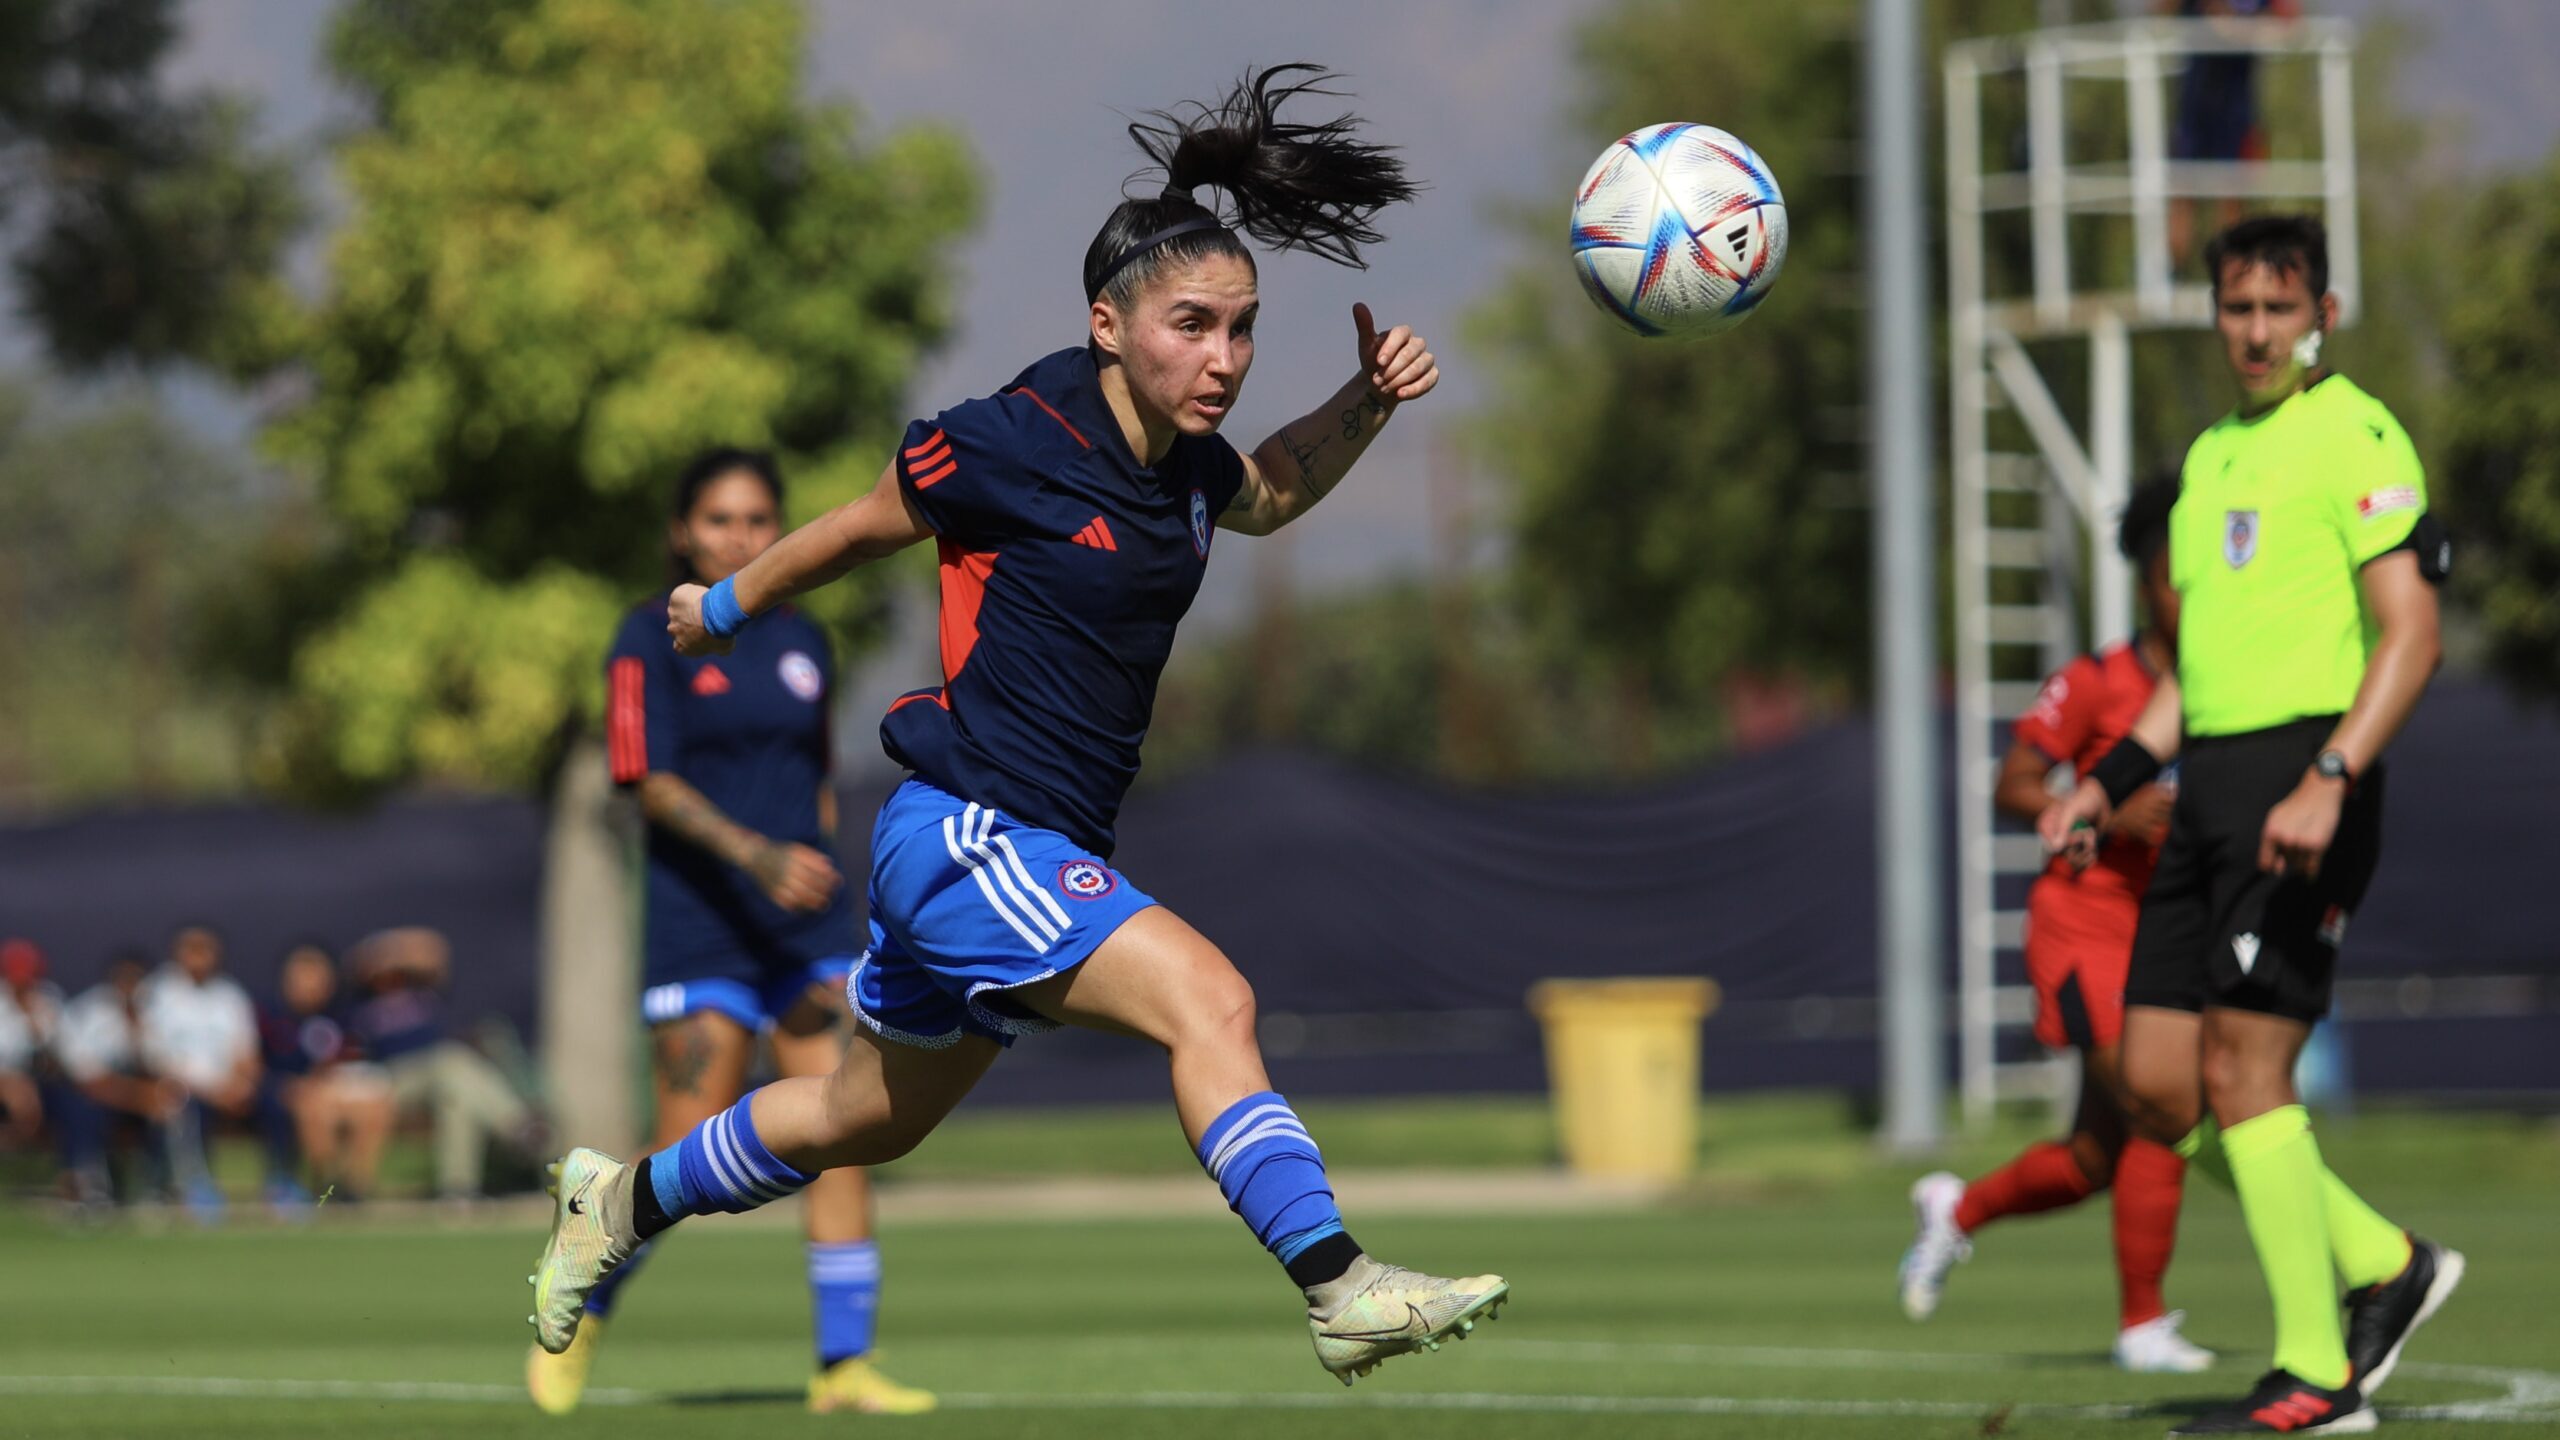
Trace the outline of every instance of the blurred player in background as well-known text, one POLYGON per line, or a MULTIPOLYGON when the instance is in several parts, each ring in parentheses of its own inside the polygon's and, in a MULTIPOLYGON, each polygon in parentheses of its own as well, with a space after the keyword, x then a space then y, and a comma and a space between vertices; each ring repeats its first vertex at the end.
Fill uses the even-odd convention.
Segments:
MULTIPOLYGON (((1088 335, 1028 367, 1004 392, 914 423, 872 493, 793 533, 732 577, 672 595, 668 630, 688 657, 764 645, 747 620, 851 569, 932 538, 941 551, 943 685, 895 701, 882 728, 886 749, 914 772, 884 806, 873 833, 869 948, 850 988, 863 1029, 832 1076, 778 1081, 633 1166, 581 1149, 564 1161, 556 1225, 535 1283, 540 1343, 566 1349, 589 1287, 647 1238, 687 1215, 768 1204, 834 1167, 894 1160, 931 1131, 1015 1038, 1071 1024, 1149 1039, 1168 1051, 1177 1116, 1203 1167, 1301 1291, 1319 1362, 1346 1384, 1382 1361, 1465 1333, 1508 1294, 1500 1276, 1447 1280, 1375 1262, 1346 1233, 1314 1141, 1262 1066, 1251 990, 1222 951, 1109 866, 1117 809, 1136 771, 1161 669, 1208 562, 1215 528, 1265 535, 1304 513, 1338 484, 1397 409, 1437 385, 1436 360, 1408 328, 1377 333, 1366 305, 1354 307, 1356 370, 1337 391, 1244 456, 1219 435, 1250 368, 1260 300, 1252 252, 1194 193, 1205 185, 1225 192, 1237 228, 1265 242, 1356 264, 1376 211, 1413 193, 1393 155, 1357 140, 1354 120, 1294 124, 1277 111, 1325 78, 1315 67, 1282 66, 1249 77, 1217 106, 1130 127, 1168 183, 1115 208, 1084 257, 1088 335)), ((1178 1291, 1185 1281, 1135 1259, 1130 1284, 1178 1291)), ((1272 884, 1285 884, 1288 856, 1273 856, 1272 884)))
MULTIPOLYGON (((846 1042, 844 981, 855 965, 856 918, 833 856, 837 816, 831 773, 832 651, 824 631, 801 612, 780 606, 721 656, 680 657, 668 643, 668 603, 662 596, 627 615, 608 656, 608 748, 613 780, 635 792, 648 822, 643 1018, 651 1031, 656 1148, 665 1149, 739 1102, 764 1036, 783 1077, 823 1077, 834 1070, 846 1042)), ((891 1382, 870 1360, 881 1276, 867 1179, 860 1168, 840 1168, 810 1183, 803 1210, 818 1369, 807 1390, 810 1409, 919 1414, 934 1407, 932 1394, 891 1382)), ((771 455, 719 448, 696 457, 678 476, 668 535, 671 584, 718 585, 780 539, 784 487, 771 455)), ((576 1407, 619 1290, 638 1270, 637 1252, 587 1295, 575 1345, 557 1356, 536 1345, 528 1358, 528 1387, 541 1409, 562 1414, 576 1407)))
POLYGON ((2171 567, 2182 605, 2178 665, 2128 732, 2038 824, 2048 848, 2086 852, 2086 834, 2175 759, 2182 772, 2171 828, 2143 906, 2126 991, 2125 1073, 2135 1123, 2235 1187, 2274 1307, 2274 1365, 2241 1402, 2184 1424, 2174 1434, 2363 1432, 2377 1424, 2370 1403, 2407 1341, 2461 1281, 2464 1257, 2386 1220, 2327 1168, 2291 1079, 2304 1041, 2328 1009, 2340 945, 2379 860, 2385 749, 2413 712, 2441 656, 2437 588, 2450 564, 2450 547, 2427 511, 2423 470, 2408 435, 2384 404, 2320 363, 2325 336, 2338 320, 2322 224, 2309 216, 2260 216, 2225 231, 2207 248, 2217 323, 2241 403, 2190 447, 2172 520, 2171 567))
MULTIPOLYGON (((2073 1129, 2065 1139, 2031 1146, 2006 1165, 1969 1183, 1946 1171, 1924 1177, 1912 1188, 1919 1232, 1901 1266, 1901 1301, 1912 1320, 1927 1320, 1937 1308, 1947 1273, 1971 1254, 1971 1234, 1990 1221, 2067 1207, 2111 1187, 2121 1307, 2114 1361, 2129 1371, 2193 1373, 2209 1368, 2214 1356, 2179 1335, 2183 1313, 2166 1310, 2160 1285, 2175 1242, 2185 1163, 2172 1148, 2129 1131, 2122 1068, 2123 994, 2141 900, 2167 829, 2175 777, 2166 776, 2132 796, 2111 817, 2088 866, 2057 855, 2029 891, 2025 939, 2026 968, 2038 998, 2037 1037, 2047 1048, 2077 1050, 2082 1070, 2073 1129)), ((2003 811, 2032 822, 2054 798, 2046 779, 2058 765, 2083 775, 2128 731, 2177 657, 2178 597, 2169 580, 2168 529, 2179 486, 2172 475, 2136 489, 2118 526, 2118 548, 2136 567, 2147 626, 2134 637, 2080 657, 2045 682, 2033 707, 2018 722, 1994 798, 2003 811)))

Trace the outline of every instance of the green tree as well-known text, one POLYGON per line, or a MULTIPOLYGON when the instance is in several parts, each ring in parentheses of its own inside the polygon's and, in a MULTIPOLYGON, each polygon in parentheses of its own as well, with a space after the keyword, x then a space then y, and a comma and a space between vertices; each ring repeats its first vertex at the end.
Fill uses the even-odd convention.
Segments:
POLYGON ((109 795, 219 792, 239 785, 251 696, 214 663, 216 602, 261 545, 258 524, 275 506, 266 479, 196 443, 137 386, 97 404, 69 405, 29 384, 0 384, 0 808, 42 808, 109 795))
MULTIPOLYGON (((308 393, 268 434, 276 452, 313 470, 354 582, 327 620, 300 637, 291 666, 292 716, 274 753, 278 777, 306 790, 363 789, 418 778, 473 784, 528 784, 556 752, 567 725, 598 703, 597 661, 621 607, 660 585, 666 485, 686 455, 712 442, 772 446, 785 456, 794 519, 804 519, 868 486, 898 429, 903 382, 949 325, 950 248, 975 209, 973 166, 952 136, 923 129, 870 140, 847 111, 800 101, 804 17, 788 0, 354 0, 336 24, 329 59, 370 117, 337 150, 353 217, 332 243, 330 285, 299 356, 308 393)), ((859 628, 877 581, 828 591, 820 612, 842 630, 859 628)))
POLYGON ((157 85, 156 72, 175 36, 174 0, 13 0, 0 8, 0 221, 11 222, 12 263, 20 306, 42 332, 55 363, 77 371, 124 363, 205 362, 228 370, 255 366, 284 344, 291 308, 277 265, 304 216, 290 161, 251 144, 246 104, 220 95, 172 96, 157 85))
POLYGON ((2550 357, 2560 353, 2560 151, 2539 172, 2490 187, 2453 231, 2463 237, 2466 257, 2447 321, 2447 358, 2451 374, 2444 403, 2447 508, 2459 537, 2456 592, 2477 603, 2493 666, 2510 681, 2545 698, 2560 696, 2560 380, 2550 357))

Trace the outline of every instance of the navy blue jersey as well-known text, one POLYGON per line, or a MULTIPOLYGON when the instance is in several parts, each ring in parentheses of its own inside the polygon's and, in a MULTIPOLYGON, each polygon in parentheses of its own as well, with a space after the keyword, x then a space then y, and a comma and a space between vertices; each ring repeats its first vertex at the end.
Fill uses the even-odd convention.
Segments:
MULTIPOLYGON (((662 596, 637 606, 625 618, 607 661, 609 753, 614 781, 631 785, 653 770, 683 778, 732 821, 777 841, 803 844, 834 856, 833 838, 819 826, 818 796, 830 773, 829 703, 833 662, 825 634, 804 613, 783 606, 739 631, 731 654, 690 659, 677 654, 666 631, 667 603, 662 596)), ((690 841, 652 825, 647 836, 645 943, 652 982, 723 975, 746 979, 766 968, 815 962, 854 949, 851 899, 843 887, 824 911, 794 914, 773 903, 752 878, 690 841)))
POLYGON ((908 427, 895 467, 902 489, 937 535, 940 550, 942 687, 901 697, 882 723, 882 741, 891 757, 948 792, 1061 834, 1107 858, 1118 808, 1136 772, 1162 668, 1204 573, 1217 519, 1243 485, 1243 461, 1223 438, 1182 436, 1153 468, 1139 462, 1101 393, 1096 360, 1081 347, 1038 360, 998 396, 970 401, 908 427))

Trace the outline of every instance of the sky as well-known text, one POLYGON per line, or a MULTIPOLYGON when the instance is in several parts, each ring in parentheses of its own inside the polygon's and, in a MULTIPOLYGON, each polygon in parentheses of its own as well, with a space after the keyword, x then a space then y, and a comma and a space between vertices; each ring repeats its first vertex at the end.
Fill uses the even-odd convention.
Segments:
MULTIPOLYGON (((1423 474, 1434 426, 1456 426, 1485 392, 1457 337, 1463 315, 1524 254, 1488 217, 1496 205, 1554 201, 1560 235, 1571 184, 1611 136, 1571 133, 1570 33, 1601 0, 1081 0, 1071 6, 1024 0, 812 0, 811 93, 855 102, 879 126, 934 119, 967 135, 988 180, 981 228, 951 256, 963 279, 960 334, 915 382, 914 407, 926 412, 999 387, 1032 358, 1082 338, 1081 253, 1141 159, 1122 128, 1138 112, 1216 93, 1247 66, 1308 58, 1343 70, 1373 139, 1398 146, 1427 191, 1380 222, 1390 237, 1364 273, 1289 254, 1264 260, 1258 362, 1226 433, 1244 447, 1323 399, 1354 370, 1350 304, 1365 299, 1385 324, 1413 324, 1444 362, 1441 392, 1401 413, 1346 486, 1291 531, 1290 563, 1301 589, 1345 585, 1422 564, 1430 543, 1423 474)), ((2314 13, 2413 19, 2425 43, 2408 61, 2409 101, 2454 117, 2464 132, 2461 164, 2483 171, 2538 163, 2560 136, 2560 2, 2544 0, 2309 0, 2314 13)), ((172 81, 241 91, 258 99, 267 135, 317 153, 334 107, 318 54, 332 0, 186 0, 172 81)), ((207 384, 179 385, 180 411, 219 438, 238 439, 250 424, 247 408, 207 384)), ((1213 566, 1200 606, 1211 617, 1237 614, 1253 579, 1250 565, 1213 566)), ((27 358, 32 348, 14 321, 0 317, 0 358, 27 358)), ((1717 120, 1705 96, 1697 114, 1664 119, 1717 120)), ((317 247, 309 248, 305 279, 318 281, 317 247)))

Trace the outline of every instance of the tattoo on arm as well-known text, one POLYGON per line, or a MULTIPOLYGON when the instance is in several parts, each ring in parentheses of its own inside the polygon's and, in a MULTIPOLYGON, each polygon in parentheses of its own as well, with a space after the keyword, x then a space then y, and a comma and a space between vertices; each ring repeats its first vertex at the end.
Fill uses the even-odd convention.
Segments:
POLYGON ((644 808, 650 820, 691 843, 749 872, 759 883, 769 885, 780 877, 786 856, 782 847, 733 821, 690 784, 671 774, 656 772, 647 777, 644 808))
POLYGON ((1373 421, 1382 421, 1386 413, 1385 403, 1375 393, 1365 397, 1360 403, 1342 411, 1339 416, 1344 439, 1359 440, 1373 421))
POLYGON ((1326 491, 1317 485, 1315 478, 1318 467, 1317 459, 1319 452, 1330 437, 1320 436, 1310 442, 1301 442, 1284 429, 1280 436, 1281 442, 1297 465, 1300 479, 1312 495, 1321 500, 1326 491))

